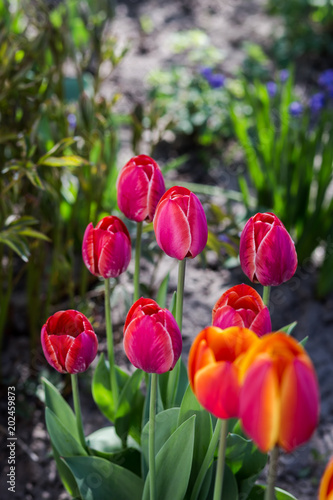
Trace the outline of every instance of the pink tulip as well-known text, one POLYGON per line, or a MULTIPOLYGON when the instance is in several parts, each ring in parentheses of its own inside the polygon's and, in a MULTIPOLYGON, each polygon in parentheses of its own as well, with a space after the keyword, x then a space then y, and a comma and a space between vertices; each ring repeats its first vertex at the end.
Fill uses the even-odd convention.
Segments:
POLYGON ((162 197, 156 209, 154 220, 154 229, 158 245, 166 254, 179 260, 183 260, 185 257, 194 258, 205 248, 208 236, 207 220, 201 203, 195 194, 183 187, 176 186, 169 189, 162 197))
POLYGON ((65 311, 59 311, 49 318, 41 331, 41 341, 44 354, 47 360, 51 366, 61 373, 68 373, 72 374, 85 372, 96 356, 97 352, 98 343, 96 335, 88 319, 81 313, 75 310, 67 310, 65 311))
POLYGON ((249 329, 256 333, 259 337, 272 331, 270 315, 268 309, 264 304, 259 294, 251 287, 245 284, 240 284, 228 289, 218 300, 213 308, 212 317, 212 325, 224 329, 235 326, 249 329))
POLYGON ((114 278, 118 276, 126 270, 129 264, 131 256, 131 241, 129 233, 124 223, 117 216, 107 216, 98 222, 95 229, 91 222, 85 230, 82 247, 82 252, 83 260, 86 266, 91 273, 96 276, 101 276, 106 279, 111 277, 114 278))
POLYGON ((117 199, 119 208, 128 219, 138 222, 147 221, 152 222, 158 202, 165 191, 165 186, 162 173, 158 165, 153 159, 146 155, 140 155, 130 159, 120 171, 117 183, 117 199))
POLYGON ((244 272, 252 282, 258 282, 265 286, 276 286, 290 279, 295 273, 297 266, 297 256, 294 243, 281 221, 272 213, 258 213, 249 219, 245 226, 241 235, 240 244, 240 258, 241 266, 244 272))
POLYGON ((124 348, 127 356, 132 364, 148 373, 163 373, 172 370, 180 356, 182 348, 182 339, 180 330, 172 314, 166 309, 162 309, 154 300, 146 298, 141 298, 135 302, 128 312, 124 328, 124 348))

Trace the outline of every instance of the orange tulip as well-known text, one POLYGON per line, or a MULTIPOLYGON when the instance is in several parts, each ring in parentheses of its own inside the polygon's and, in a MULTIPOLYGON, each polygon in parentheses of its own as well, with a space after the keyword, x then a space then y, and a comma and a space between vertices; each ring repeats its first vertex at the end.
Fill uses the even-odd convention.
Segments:
POLYGON ((326 467, 320 483, 318 500, 333 500, 333 458, 331 458, 331 459, 326 467))
POLYGON ((254 441, 261 450, 265 452, 277 445, 289 452, 309 440, 317 425, 319 412, 319 393, 316 375, 311 361, 304 349, 297 341, 281 332, 264 335, 258 343, 254 345, 243 358, 240 368, 240 377, 242 385, 240 396, 240 416, 244 430, 254 441))
POLYGON ((257 335, 248 329, 239 327, 231 327, 224 330, 217 327, 207 327, 198 334, 191 347, 189 355, 188 368, 190 385, 200 404, 207 410, 217 417, 223 419, 237 417, 239 413, 239 394, 240 390, 238 365, 244 354, 254 343, 259 342, 257 335))

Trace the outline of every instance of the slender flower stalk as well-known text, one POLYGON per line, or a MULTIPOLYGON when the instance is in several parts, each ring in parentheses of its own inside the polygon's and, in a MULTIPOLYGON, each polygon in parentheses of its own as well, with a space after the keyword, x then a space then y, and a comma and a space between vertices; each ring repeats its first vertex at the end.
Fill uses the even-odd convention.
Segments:
POLYGON ((213 460, 215 451, 219 440, 221 429, 223 419, 218 419, 215 426, 214 432, 211 439, 210 443, 203 461, 198 475, 193 488, 190 500, 197 500, 201 487, 210 464, 213 460))
POLYGON ((79 395, 77 374, 71 374, 71 380, 73 400, 77 426, 80 441, 83 448, 87 451, 88 451, 88 449, 85 438, 83 429, 82 416, 79 395))
POLYGON ((226 419, 222 419, 221 425, 220 440, 219 446, 217 468, 215 482, 214 493, 213 500, 220 500, 222 495, 224 472, 225 461, 226 445, 226 441, 228 429, 228 422, 226 419))
POLYGON ((111 390, 113 397, 114 407, 115 413, 117 408, 119 394, 117 381, 115 367, 114 353, 113 336, 111 316, 110 299, 110 281, 108 277, 105 281, 105 310, 106 326, 107 346, 110 374, 110 382, 111 390))
POLYGON ((140 264, 141 248, 142 226, 142 222, 137 222, 137 232, 136 236, 135 255, 135 260, 134 283, 134 302, 135 302, 139 299, 140 295, 140 264))
POLYGON ((267 482, 267 487, 265 493, 265 500, 275 500, 275 484, 277 473, 277 466, 278 462, 279 450, 278 445, 271 450, 269 468, 267 482))
POLYGON ((269 309, 269 302, 270 298, 271 286, 264 286, 263 289, 263 301, 264 305, 268 307, 269 309))
POLYGON ((156 488, 155 465, 155 427, 156 407, 157 385, 158 379, 158 375, 152 372, 151 377, 150 405, 149 426, 149 463, 150 485, 150 500, 156 500, 156 488))

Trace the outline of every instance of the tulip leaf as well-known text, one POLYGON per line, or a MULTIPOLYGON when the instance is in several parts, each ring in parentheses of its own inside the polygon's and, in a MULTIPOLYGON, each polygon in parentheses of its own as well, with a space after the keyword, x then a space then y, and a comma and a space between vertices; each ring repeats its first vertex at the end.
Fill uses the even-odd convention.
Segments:
MULTIPOLYGON (((191 471, 194 441, 195 417, 194 415, 179 426, 165 443, 156 456, 156 485, 157 495, 156 500, 183 500, 185 494, 187 489, 191 471)), ((145 482, 142 500, 149 500, 150 495, 149 472, 145 482)))
POLYGON ((229 433, 227 437, 226 460, 234 462, 240 459, 243 455, 247 448, 250 442, 252 446, 252 440, 245 439, 241 436, 237 434, 229 433))
POLYGON ((62 456, 78 456, 87 455, 87 453, 81 444, 73 436, 71 432, 50 409, 46 406, 45 412, 45 416, 47 429, 51 439, 52 443, 58 452, 62 456))
POLYGON ((304 348, 308 340, 309 336, 307 336, 305 337, 300 341, 299 340, 299 344, 303 346, 304 348))
POLYGON ((88 456, 86 457, 68 457, 64 458, 64 462, 68 465, 75 477, 83 500, 141 500, 143 488, 143 483, 142 479, 126 469, 116 464, 110 462, 102 458, 88 456))
POLYGON ((62 460, 56 448, 52 444, 52 449, 53 457, 56 463, 58 473, 63 484, 65 488, 70 494, 74 498, 80 497, 78 486, 76 482, 75 478, 67 464, 62 460))
POLYGON ((73 411, 67 402, 63 398, 58 390, 53 384, 43 377, 41 378, 44 387, 45 395, 45 405, 58 417, 61 422, 70 432, 73 437, 79 442, 79 435, 78 433, 76 419, 73 411))
MULTIPOLYGON (((113 396, 111 389, 110 378, 109 363, 104 358, 103 352, 100 357, 93 376, 92 385, 92 392, 93 398, 102 413, 113 423, 115 419, 115 412, 113 396)), ((129 375, 116 366, 116 375, 118 383, 118 387, 121 392, 129 378, 129 375)))
POLYGON ((210 414, 201 406, 194 394, 190 386, 188 386, 182 401, 180 408, 178 422, 178 426, 194 415, 196 415, 195 426, 195 434, 193 454, 193 459, 191 473, 188 490, 191 491, 194 485, 211 440, 212 434, 212 423, 210 414))
POLYGON ((176 379, 176 388, 169 386, 169 399, 172 392, 173 394, 174 402, 168 400, 168 387, 172 382, 172 378, 170 381, 170 376, 171 372, 167 372, 159 375, 159 389, 162 402, 164 408, 168 408, 176 406, 180 406, 184 395, 186 390, 188 386, 188 379, 187 370, 185 365, 181 357, 176 364, 173 370, 178 370, 178 375, 176 379))
MULTIPOLYGON (((178 426, 179 408, 171 408, 161 412, 156 415, 155 428, 155 456, 157 454, 165 443, 170 437, 177 428, 178 426)), ((149 434, 149 421, 144 427, 142 431, 141 438, 141 443, 142 453, 145 460, 147 466, 149 458, 148 456, 149 434)))
POLYGON ((167 273, 167 274, 161 283, 161 284, 157 293, 157 296, 156 301, 159 305, 162 308, 166 308, 166 303, 168 287, 169 281, 170 273, 167 273))
POLYGON ((290 335, 296 326, 297 325, 297 321, 295 321, 279 329, 279 331, 286 333, 288 335, 290 335))
MULTIPOLYGON (((266 485, 256 484, 252 489, 248 497, 247 496, 247 500, 264 500, 265 498, 265 491, 267 487, 266 485)), ((275 490, 275 494, 276 500, 297 500, 295 496, 286 491, 276 487, 275 490)))
POLYGON ((169 306, 169 311, 172 313, 175 318, 176 316, 176 311, 177 297, 177 293, 176 290, 173 294, 170 305, 169 306))
POLYGON ((131 432, 131 434, 139 443, 141 432, 141 424, 144 402, 144 397, 140 390, 140 384, 144 374, 143 370, 137 369, 127 381, 123 389, 120 394, 117 411, 115 417, 115 425, 116 431, 123 441, 126 441, 128 433, 131 432))
MULTIPOLYGON (((221 498, 224 500, 237 500, 245 497, 239 496, 238 491, 237 482, 234 475, 229 467, 225 463, 224 472, 223 486, 221 498)), ((206 497, 199 495, 199 500, 208 500, 213 498, 214 494, 215 481, 217 461, 215 461, 211 468, 208 470, 212 470, 213 474, 212 475, 212 479, 210 484, 210 488, 206 497)))

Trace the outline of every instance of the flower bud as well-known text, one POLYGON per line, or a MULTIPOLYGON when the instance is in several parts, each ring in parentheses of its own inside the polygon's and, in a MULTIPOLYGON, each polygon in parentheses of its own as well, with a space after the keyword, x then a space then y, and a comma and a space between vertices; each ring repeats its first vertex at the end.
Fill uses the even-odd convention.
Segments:
POLYGON ((124 349, 128 358, 134 366, 143 370, 148 373, 163 373, 173 369, 181 354, 182 346, 182 339, 180 330, 172 314, 166 309, 161 308, 154 300, 146 298, 140 298, 129 310, 124 327, 124 349))
POLYGON ((86 266, 91 273, 96 276, 102 276, 104 279, 117 277, 126 270, 129 264, 131 256, 131 242, 129 233, 124 223, 117 216, 107 216, 100 220, 94 229, 91 222, 85 230, 82 247, 82 252, 83 260, 86 266))
POLYGON ((265 286, 276 286, 290 279, 295 273, 297 266, 297 256, 294 244, 288 232, 280 220, 272 213, 258 213, 248 220, 242 232, 240 240, 240 259, 242 270, 252 282, 258 282, 265 286))
POLYGON ((158 202, 165 191, 165 186, 162 173, 158 165, 153 159, 146 155, 140 155, 130 159, 120 171, 117 183, 117 199, 119 208, 128 219, 138 222, 146 221, 152 222, 158 202))
POLYGON ((41 333, 41 341, 44 354, 47 360, 51 366, 61 373, 68 373, 72 374, 85 372, 96 356, 97 352, 98 343, 96 335, 88 319, 81 313, 75 310, 60 311, 49 317, 46 323, 42 328, 41 333))
POLYGON ((264 304, 259 294, 251 287, 245 284, 240 284, 228 289, 218 300, 213 308, 212 317, 212 324, 222 329, 234 326, 237 326, 249 329, 256 333, 259 337, 272 331, 270 315, 268 309, 264 304))
POLYGON ((166 254, 179 260, 183 260, 185 257, 194 258, 205 248, 208 236, 208 230, 206 217, 201 203, 195 194, 186 188, 177 186, 173 186, 162 197, 157 206, 154 221, 154 229, 157 242, 160 247, 166 254))

